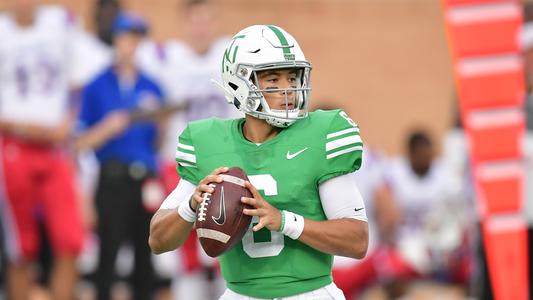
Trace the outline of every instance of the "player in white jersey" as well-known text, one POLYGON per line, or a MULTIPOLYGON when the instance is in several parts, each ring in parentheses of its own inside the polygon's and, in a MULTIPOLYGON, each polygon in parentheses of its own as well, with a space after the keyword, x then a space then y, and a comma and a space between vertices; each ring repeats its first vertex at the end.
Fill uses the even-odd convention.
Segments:
POLYGON ((466 202, 460 195, 460 187, 452 177, 447 167, 439 160, 434 158, 434 152, 432 143, 428 135, 423 132, 414 132, 409 138, 407 143, 408 157, 393 160, 387 168, 387 181, 400 212, 400 219, 397 227, 396 246, 397 253, 402 262, 397 265, 396 273, 400 276, 424 278, 458 282, 467 279, 469 263, 468 251, 464 250, 467 230, 466 226, 468 210, 466 202), (415 272, 407 275, 404 268, 410 268, 415 272))
POLYGON ((72 85, 80 84, 89 74, 75 62, 81 61, 76 55, 76 42, 81 36, 71 15, 59 7, 38 7, 33 0, 8 2, 9 11, 0 15, 0 211, 4 231, 6 254, 9 262, 7 272, 9 300, 28 299, 31 284, 30 263, 35 260, 39 250, 36 214, 43 219, 55 256, 50 282, 53 299, 72 299, 76 276, 75 260, 82 246, 83 230, 80 220, 73 179, 73 164, 63 146, 71 128, 70 93, 72 85))
POLYGON ((37 126, 50 127, 57 126, 63 122, 67 106, 67 95, 64 91, 68 89, 67 75, 68 62, 64 58, 64 53, 68 51, 66 40, 68 36, 68 27, 63 26, 58 18, 62 12, 54 9, 46 10, 42 9, 37 11, 33 24, 25 27, 19 25, 12 15, 4 15, 0 21, 0 34, 3 40, 0 44, 2 87, 0 91, 2 104, 0 115, 3 121, 18 123, 32 123, 37 126))

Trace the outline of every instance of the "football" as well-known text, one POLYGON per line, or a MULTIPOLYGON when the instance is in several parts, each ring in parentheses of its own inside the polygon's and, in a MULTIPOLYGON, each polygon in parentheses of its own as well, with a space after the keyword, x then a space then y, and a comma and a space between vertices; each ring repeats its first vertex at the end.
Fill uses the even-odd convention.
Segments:
POLYGON ((241 197, 252 197, 251 192, 246 188, 244 184, 249 179, 243 170, 237 167, 233 167, 228 170, 228 172, 221 174, 224 180, 222 183, 212 183, 211 185, 214 189, 214 193, 204 193, 202 196, 203 200, 197 208, 196 231, 202 247, 207 254, 212 257, 216 257, 220 255, 231 248, 242 239, 250 224, 252 217, 243 214, 243 209, 251 207, 240 202, 241 197))

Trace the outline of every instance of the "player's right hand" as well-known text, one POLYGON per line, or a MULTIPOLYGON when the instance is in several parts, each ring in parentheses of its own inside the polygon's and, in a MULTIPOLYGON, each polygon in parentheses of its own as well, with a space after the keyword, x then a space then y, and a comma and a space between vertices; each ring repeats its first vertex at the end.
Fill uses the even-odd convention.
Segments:
POLYGON ((224 180, 219 174, 227 172, 230 169, 227 167, 219 167, 213 171, 208 175, 201 180, 191 198, 191 205, 194 210, 196 210, 199 204, 203 201, 202 196, 203 193, 214 193, 214 188, 208 185, 213 182, 220 183, 224 180))

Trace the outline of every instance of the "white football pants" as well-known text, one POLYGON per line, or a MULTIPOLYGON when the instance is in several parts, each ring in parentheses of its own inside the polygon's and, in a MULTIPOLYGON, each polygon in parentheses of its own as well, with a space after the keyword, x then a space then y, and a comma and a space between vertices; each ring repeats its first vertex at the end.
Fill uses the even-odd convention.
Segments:
MULTIPOLYGON (((271 300, 345 300, 343 293, 334 283, 328 285, 312 291, 288 297, 278 298, 274 298, 271 300)), ((264 300, 264 299, 245 296, 234 292, 228 289, 226 289, 223 295, 218 300, 264 300)))

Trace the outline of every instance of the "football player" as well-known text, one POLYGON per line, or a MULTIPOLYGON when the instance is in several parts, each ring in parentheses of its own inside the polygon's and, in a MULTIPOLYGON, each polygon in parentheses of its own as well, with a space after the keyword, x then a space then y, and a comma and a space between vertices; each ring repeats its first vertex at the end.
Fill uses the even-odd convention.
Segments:
POLYGON ((81 59, 76 55, 76 43, 82 34, 71 14, 60 6, 38 6, 35 0, 7 1, 8 10, 0 14, 0 199, 0 219, 3 223, 7 260, 7 280, 8 298, 13 300, 28 299, 32 281, 32 264, 37 258, 39 247, 38 219, 44 223, 54 254, 54 262, 50 279, 50 287, 53 299, 72 299, 77 277, 76 258, 83 244, 84 231, 77 201, 77 191, 74 180, 74 167, 66 145, 73 122, 73 110, 70 97, 71 91, 82 85, 84 76, 90 76, 80 64, 81 59))
POLYGON ((220 257, 221 270, 228 287, 220 299, 282 298, 297 296, 301 299, 344 299, 342 293, 332 281, 331 271, 333 254, 362 259, 366 254, 368 242, 368 229, 364 203, 355 184, 354 173, 361 166, 362 146, 358 125, 341 110, 308 112, 311 67, 295 39, 280 27, 269 25, 256 25, 244 29, 235 35, 229 44, 222 59, 222 89, 227 100, 245 114, 245 118, 231 120, 209 119, 190 123, 180 136, 176 156, 178 171, 182 179, 152 219, 149 243, 155 253, 170 251, 182 245, 192 228, 196 217, 195 210, 201 201, 201 193, 214 191, 208 183, 223 181, 220 174, 228 170, 228 166, 238 166, 245 170, 250 180, 246 185, 254 198, 242 198, 243 202, 254 208, 243 210, 245 214, 253 216, 252 224, 241 242, 220 257))

